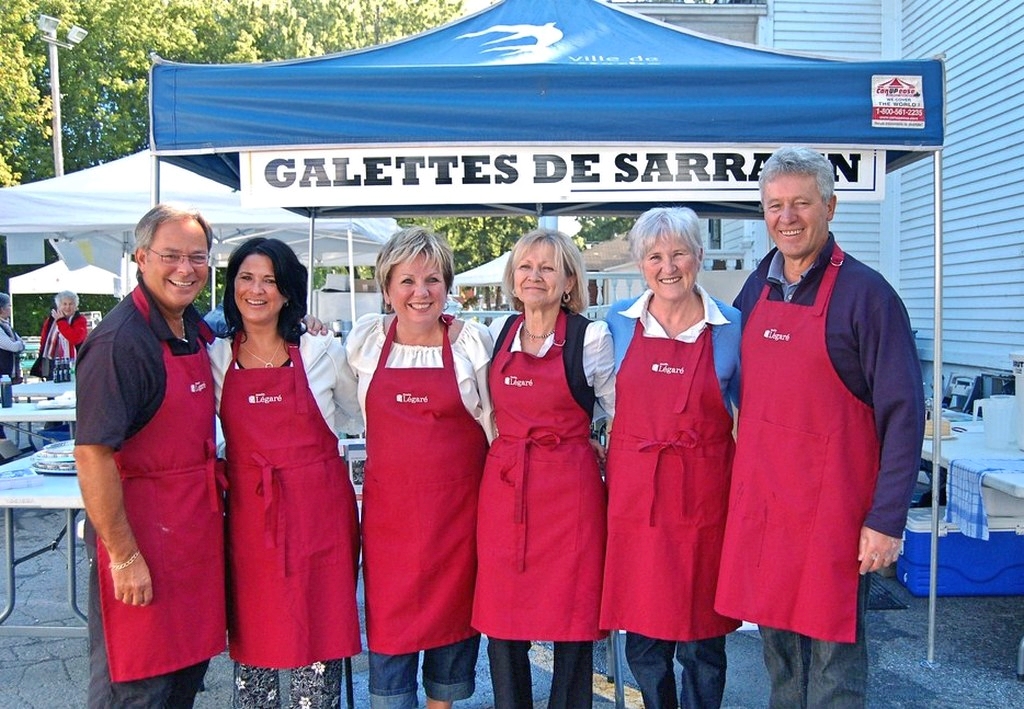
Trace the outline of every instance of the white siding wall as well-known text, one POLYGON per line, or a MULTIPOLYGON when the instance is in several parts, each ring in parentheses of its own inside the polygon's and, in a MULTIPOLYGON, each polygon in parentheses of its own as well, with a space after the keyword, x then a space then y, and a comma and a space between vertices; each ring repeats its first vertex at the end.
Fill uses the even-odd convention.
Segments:
MULTIPOLYGON (((838 58, 864 60, 877 59, 883 55, 884 31, 892 16, 882 14, 891 3, 880 0, 845 0, 841 2, 823 2, 819 0, 768 0, 768 13, 761 26, 760 43, 778 49, 838 58)), ((840 198, 832 229, 843 248, 860 260, 880 270, 893 285, 898 287, 900 274, 894 266, 894 259, 884 257, 884 248, 895 235, 885 233, 882 227, 882 208, 880 204, 843 202, 840 198)), ((755 255, 758 259, 771 247, 763 223, 750 221, 738 229, 733 226, 723 229, 723 248, 734 249, 744 240, 752 240, 755 255)))
MULTIPOLYGON (((1010 370, 1009 352, 1024 350, 1024 42, 1024 3, 999 0, 973 0, 969 2, 936 2, 932 0, 902 0, 903 52, 906 57, 946 56, 947 131, 943 156, 943 215, 944 221, 943 286, 943 360, 947 371, 1010 370)), ((933 302, 932 166, 930 161, 902 169, 899 217, 902 236, 901 290, 918 332, 924 358, 930 360, 934 333, 933 302)))

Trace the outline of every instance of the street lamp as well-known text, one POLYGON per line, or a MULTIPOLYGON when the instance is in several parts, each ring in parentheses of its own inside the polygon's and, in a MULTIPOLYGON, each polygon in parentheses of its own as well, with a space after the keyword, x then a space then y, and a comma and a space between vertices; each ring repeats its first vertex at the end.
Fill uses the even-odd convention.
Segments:
POLYGON ((66 42, 57 40, 57 30, 61 19, 41 13, 38 20, 38 25, 42 38, 49 46, 50 81, 53 116, 52 120, 54 164, 56 177, 64 174, 62 147, 61 120, 58 48, 70 49, 79 43, 87 36, 88 31, 74 24, 66 35, 66 42))

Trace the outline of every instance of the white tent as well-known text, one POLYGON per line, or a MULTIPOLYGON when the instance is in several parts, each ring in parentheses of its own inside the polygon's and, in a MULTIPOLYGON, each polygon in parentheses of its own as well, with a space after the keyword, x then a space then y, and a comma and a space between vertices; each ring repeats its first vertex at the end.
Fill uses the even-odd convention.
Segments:
POLYGON ((127 289, 123 286, 121 276, 96 266, 88 265, 71 271, 63 261, 58 261, 35 270, 9 279, 9 290, 11 295, 24 294, 53 294, 65 290, 69 290, 77 294, 98 294, 122 296, 127 289))
POLYGON ((453 280, 453 286, 458 287, 481 286, 500 286, 503 280, 504 270, 511 252, 507 252, 490 261, 456 275, 453 280))
MULTIPOLYGON (((134 225, 152 204, 152 155, 147 151, 52 179, 0 189, 0 232, 16 250, 18 241, 48 239, 72 269, 89 263, 111 271, 122 271, 123 256, 132 251, 134 225)), ((215 231, 215 255, 225 258, 234 245, 252 236, 276 237, 293 244, 297 253, 308 258, 309 218, 278 208, 241 208, 237 191, 170 164, 160 164, 159 193, 162 201, 195 207, 211 222, 215 231)), ((371 265, 380 246, 398 229, 392 218, 317 219, 313 265, 348 265, 348 236, 352 238, 354 265, 371 265)))

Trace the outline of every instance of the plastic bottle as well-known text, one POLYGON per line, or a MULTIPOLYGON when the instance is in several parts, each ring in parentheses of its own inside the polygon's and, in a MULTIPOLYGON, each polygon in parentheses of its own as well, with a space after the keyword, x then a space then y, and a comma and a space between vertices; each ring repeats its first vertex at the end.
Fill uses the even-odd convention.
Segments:
POLYGON ((0 405, 3 408, 11 408, 13 405, 13 398, 12 381, 9 375, 4 374, 0 379, 0 405))

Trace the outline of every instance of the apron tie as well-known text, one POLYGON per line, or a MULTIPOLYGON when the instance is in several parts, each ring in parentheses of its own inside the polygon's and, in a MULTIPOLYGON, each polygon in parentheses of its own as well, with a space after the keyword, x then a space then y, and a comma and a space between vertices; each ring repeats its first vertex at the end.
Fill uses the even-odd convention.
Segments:
POLYGON ((224 461, 217 458, 214 441, 208 439, 205 443, 207 461, 206 466, 206 480, 211 512, 223 513, 223 493, 228 487, 228 482, 224 461))
POLYGON ((263 497, 264 519, 264 538, 265 548, 272 549, 277 546, 277 510, 278 506, 274 489, 274 467, 268 460, 259 453, 253 452, 252 457, 261 468, 261 478, 256 489, 256 494, 263 497))
POLYGON ((652 469, 650 485, 649 522, 650 527, 656 527, 655 514, 655 502, 659 470, 662 455, 666 452, 677 452, 681 454, 683 450, 696 447, 700 439, 695 431, 688 429, 686 430, 678 431, 672 439, 666 441, 650 439, 642 439, 637 446, 637 451, 641 453, 655 453, 656 455, 652 469))
POLYGON ((515 490, 513 520, 516 527, 516 567, 519 572, 525 571, 525 563, 527 532, 527 503, 526 490, 529 474, 531 449, 535 446, 546 448, 553 448, 564 443, 580 440, 586 441, 586 437, 577 437, 563 438, 557 434, 549 431, 532 432, 516 441, 517 453, 516 460, 521 461, 520 465, 512 465, 501 473, 502 479, 513 486, 515 490), (505 474, 513 472, 511 479, 505 474))

